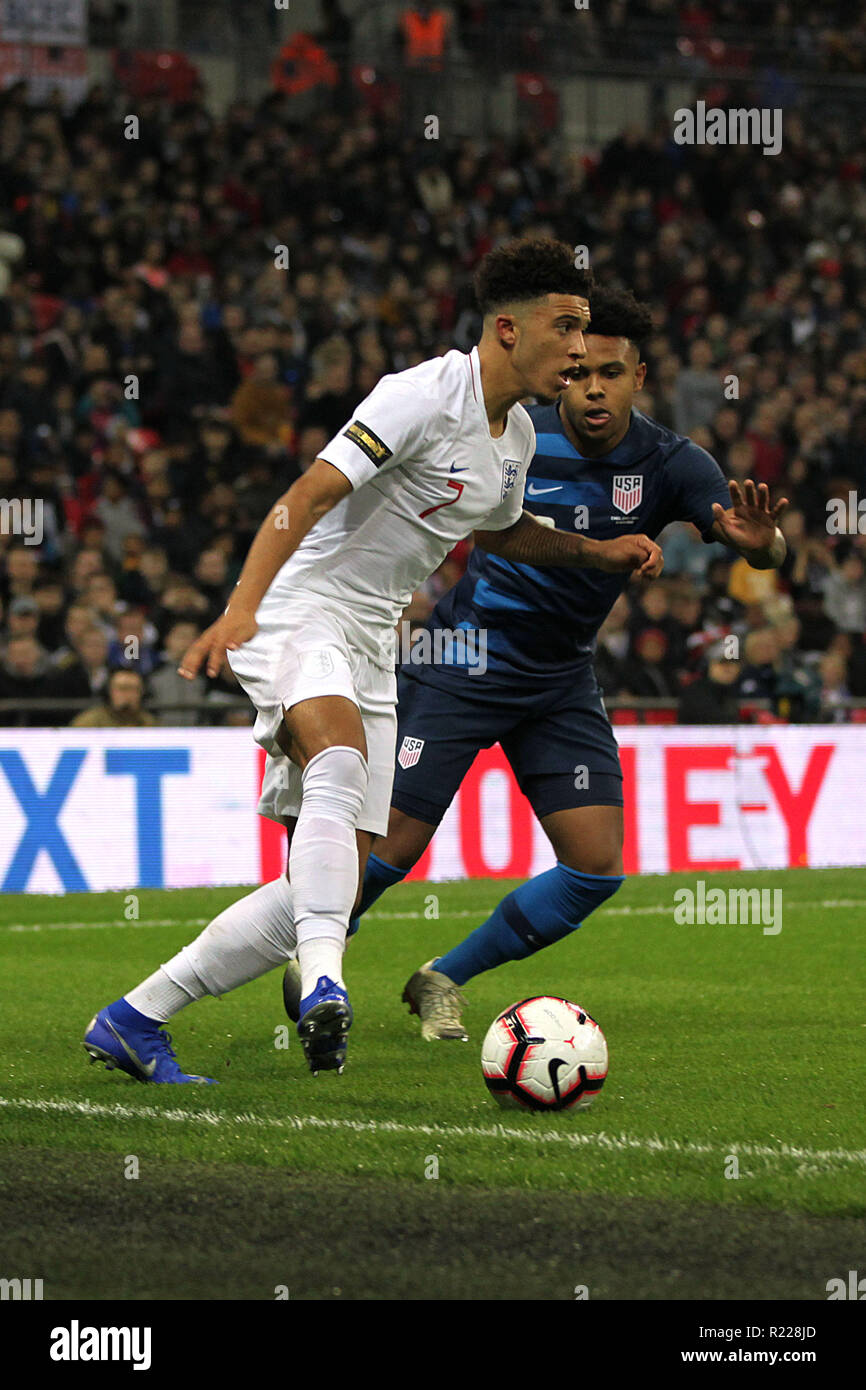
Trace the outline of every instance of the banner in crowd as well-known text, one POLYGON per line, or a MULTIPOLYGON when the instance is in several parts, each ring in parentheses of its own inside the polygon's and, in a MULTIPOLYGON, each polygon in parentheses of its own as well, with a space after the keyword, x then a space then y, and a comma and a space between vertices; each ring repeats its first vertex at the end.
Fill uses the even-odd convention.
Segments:
MULTIPOLYGON (((285 860, 285 831, 255 814, 264 759, 247 729, 71 730, 0 730, 0 888, 5 892, 46 892, 260 883, 281 873, 285 860)), ((861 726, 665 728, 618 728, 625 782, 626 873, 866 864, 866 838, 860 801, 866 781, 866 728, 861 726)), ((552 852, 497 747, 480 754, 413 877, 440 880, 464 877, 528 877, 553 864, 552 852)))
POLYGON ((0 88, 26 81, 28 99, 35 103, 46 101, 55 89, 61 90, 66 107, 83 98, 88 84, 87 61, 86 50, 79 48, 55 48, 45 45, 24 45, 0 43, 0 88))
POLYGON ((0 39, 6 42, 59 46, 82 46, 86 43, 87 15, 87 0, 0 0, 0 39))
POLYGON ((56 88, 62 93, 65 105, 69 106, 83 97, 88 85, 87 51, 87 8, 85 0, 0 0, 0 89, 19 82, 26 82, 28 99, 32 102, 44 102, 56 88))

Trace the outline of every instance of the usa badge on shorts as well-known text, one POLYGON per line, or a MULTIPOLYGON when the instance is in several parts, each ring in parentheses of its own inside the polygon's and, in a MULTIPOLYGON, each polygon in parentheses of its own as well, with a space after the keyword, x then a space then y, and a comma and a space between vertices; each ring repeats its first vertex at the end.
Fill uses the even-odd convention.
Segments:
POLYGON ((405 737, 400 748, 397 759, 400 765, 405 771, 418 763, 425 741, 424 739, 405 737))
POLYGON ((641 504, 643 487, 643 477, 639 475, 615 475, 613 478, 612 497, 613 504, 621 513, 630 514, 641 504))

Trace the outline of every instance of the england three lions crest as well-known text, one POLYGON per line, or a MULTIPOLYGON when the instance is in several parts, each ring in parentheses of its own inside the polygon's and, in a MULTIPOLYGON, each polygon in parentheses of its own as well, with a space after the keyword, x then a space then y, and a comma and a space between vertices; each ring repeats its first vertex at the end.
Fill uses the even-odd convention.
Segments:
POLYGON ((519 460, 503 459, 503 476, 501 500, 504 500, 515 484, 519 475, 521 467, 521 463, 519 460))
POLYGON ((615 475, 613 479, 612 494, 612 503, 621 513, 630 514, 641 504, 643 487, 643 477, 639 475, 615 475))
POLYGON ((418 763, 425 740, 411 737, 404 737, 397 758, 400 767, 406 770, 418 763))

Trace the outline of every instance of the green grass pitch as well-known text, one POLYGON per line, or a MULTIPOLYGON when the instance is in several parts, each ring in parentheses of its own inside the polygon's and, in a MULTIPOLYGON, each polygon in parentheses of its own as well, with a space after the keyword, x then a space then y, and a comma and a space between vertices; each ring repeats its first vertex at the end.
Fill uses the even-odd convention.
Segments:
POLYGON ((344 1075, 308 1075, 298 1040, 282 1011, 279 970, 221 1000, 206 1000, 177 1016, 171 1032, 183 1068, 216 1077, 219 1087, 147 1087, 88 1063, 80 1038, 91 1014, 156 968, 244 889, 140 892, 136 920, 127 894, 0 898, 3 1078, 0 1087, 0 1276, 43 1277, 46 1298, 410 1298, 571 1298, 584 1287, 590 1298, 826 1298, 826 1281, 862 1264, 866 1153, 863 975, 866 869, 704 875, 709 886, 783 889, 783 930, 767 936, 759 925, 676 925, 672 912, 675 887, 694 887, 694 875, 634 878, 571 939, 467 985, 469 1043, 425 1044, 399 997, 409 973, 480 923, 512 884, 500 881, 402 885, 380 900, 347 951, 346 972, 356 1016, 344 1075), (479 1062, 481 1038, 495 1015, 513 1001, 537 993, 561 994, 585 1006, 606 1031, 611 1055, 609 1078, 591 1110, 575 1114, 528 1115, 500 1110, 483 1086, 479 1062))

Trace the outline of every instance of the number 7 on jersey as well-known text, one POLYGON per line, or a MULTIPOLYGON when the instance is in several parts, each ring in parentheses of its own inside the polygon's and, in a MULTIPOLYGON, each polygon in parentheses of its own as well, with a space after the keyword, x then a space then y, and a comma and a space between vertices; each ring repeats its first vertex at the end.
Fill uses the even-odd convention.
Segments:
POLYGON ((455 490, 455 496, 443 502, 437 504, 426 509, 419 514, 419 518, 423 519, 427 517, 437 510, 453 505, 461 497, 465 484, 452 479, 448 479, 445 485, 455 490))

